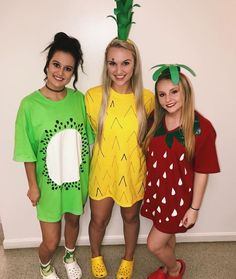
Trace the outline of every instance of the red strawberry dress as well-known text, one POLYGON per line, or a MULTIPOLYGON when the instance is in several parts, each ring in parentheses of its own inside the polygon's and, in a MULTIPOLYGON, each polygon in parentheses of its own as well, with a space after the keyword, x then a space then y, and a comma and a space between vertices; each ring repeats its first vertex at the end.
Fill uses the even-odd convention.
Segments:
POLYGON ((158 230, 162 232, 171 234, 183 232, 187 230, 183 225, 181 221, 186 212, 190 207, 192 200, 193 190, 194 172, 203 173, 215 173, 220 171, 218 161, 215 144, 216 133, 211 123, 205 118, 197 112, 195 112, 194 130, 196 143, 193 161, 189 163, 185 155, 184 137, 181 129, 177 129, 170 131, 167 130, 164 122, 157 130, 150 142, 147 154, 147 170, 146 187, 141 213, 145 217, 151 219, 158 230))

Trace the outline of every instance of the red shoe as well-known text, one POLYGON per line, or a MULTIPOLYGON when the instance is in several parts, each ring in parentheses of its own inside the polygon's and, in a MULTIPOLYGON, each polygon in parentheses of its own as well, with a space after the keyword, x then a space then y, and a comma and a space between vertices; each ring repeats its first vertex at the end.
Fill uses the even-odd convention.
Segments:
POLYGON ((177 262, 179 262, 181 265, 180 272, 179 270, 179 275, 175 276, 170 276, 172 275, 167 274, 166 279, 182 279, 186 268, 186 265, 184 261, 180 259, 178 259, 177 262))
POLYGON ((164 267, 161 267, 154 272, 149 275, 147 279, 166 279, 167 274, 163 271, 164 267))

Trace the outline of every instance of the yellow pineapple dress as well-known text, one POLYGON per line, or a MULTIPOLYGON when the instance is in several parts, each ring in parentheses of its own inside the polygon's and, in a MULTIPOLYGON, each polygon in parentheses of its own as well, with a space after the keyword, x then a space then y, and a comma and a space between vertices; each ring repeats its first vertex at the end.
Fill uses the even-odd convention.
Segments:
MULTIPOLYGON (((121 94, 110 88, 109 100, 105 116, 101 143, 101 147, 96 141, 94 145, 90 169, 89 188, 89 196, 95 200, 99 200, 110 197, 119 205, 123 207, 129 207, 144 197, 144 179, 146 172, 146 165, 144 155, 137 141, 138 126, 135 103, 135 97, 133 93, 121 94)), ((98 118, 102 97, 102 87, 98 86, 88 90, 85 97, 86 107, 91 125, 95 134, 97 130, 98 118)), ((147 116, 154 110, 154 95, 151 91, 144 89, 143 93, 146 112, 147 116)))

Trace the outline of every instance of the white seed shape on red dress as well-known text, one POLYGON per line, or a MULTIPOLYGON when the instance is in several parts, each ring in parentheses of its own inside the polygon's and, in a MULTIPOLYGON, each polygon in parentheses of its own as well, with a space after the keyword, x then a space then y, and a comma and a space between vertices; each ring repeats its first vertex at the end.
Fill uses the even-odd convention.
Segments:
POLYGON ((183 206, 184 202, 182 198, 181 198, 180 202, 180 206, 183 206))
POLYGON ((166 198, 164 197, 161 202, 164 204, 166 204, 166 198))
POLYGON ((167 158, 167 151, 166 151, 163 156, 165 158, 167 158))
POLYGON ((154 200, 155 198, 156 200, 157 196, 156 192, 153 196, 154 200))
POLYGON ((184 153, 180 156, 179 160, 182 161, 184 158, 184 153))
POLYGON ((148 184, 148 186, 151 186, 151 180, 148 184))
POLYGON ((183 185, 183 183, 181 179, 181 177, 178 182, 178 185, 181 186, 183 185))
POLYGON ((179 227, 182 227, 183 225, 182 219, 179 224, 179 227))
POLYGON ((166 172, 163 173, 163 178, 166 179, 167 175, 166 176, 166 172))
POLYGON ((161 209, 158 205, 157 210, 160 214, 161 213, 161 209))
POLYGON ((157 166, 157 160, 153 165, 154 168, 158 167, 157 166))
POLYGON ((172 196, 176 194, 176 193, 173 187, 171 193, 172 196))
POLYGON ((177 216, 177 211, 174 209, 171 215, 173 217, 177 216))
POLYGON ((158 179, 156 184, 159 188, 160 184, 160 179, 158 179))
POLYGON ((173 162, 169 167, 169 169, 173 170, 173 162))

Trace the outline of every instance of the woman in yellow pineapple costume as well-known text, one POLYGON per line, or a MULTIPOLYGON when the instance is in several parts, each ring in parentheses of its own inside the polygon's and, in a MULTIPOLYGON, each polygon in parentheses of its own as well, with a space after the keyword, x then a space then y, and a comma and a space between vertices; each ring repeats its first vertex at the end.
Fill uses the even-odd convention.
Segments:
POLYGON ((127 1, 117 1, 117 8, 115 11, 118 28, 118 38, 113 39, 106 48, 104 64, 102 85, 89 89, 86 94, 86 105, 89 118, 96 137, 90 169, 89 189, 91 212, 91 220, 89 226, 89 233, 92 257, 91 262, 93 276, 97 278, 102 278, 107 276, 107 270, 100 250, 105 231, 110 219, 114 203, 119 204, 123 221, 125 245, 125 251, 116 276, 117 279, 130 279, 132 276, 134 259, 133 259, 139 231, 139 211, 144 192, 144 179, 146 171, 145 160, 141 145, 146 132, 147 117, 152 111, 154 107, 154 95, 150 91, 143 88, 139 53, 137 47, 132 41, 127 38, 132 20, 132 14, 131 12, 130 23, 127 30, 127 23, 123 30, 119 19, 120 11, 125 8, 131 10, 135 5, 130 1, 130 6, 128 7, 127 1), (126 3, 126 7, 121 7, 122 2, 126 3))

